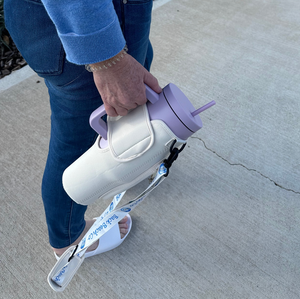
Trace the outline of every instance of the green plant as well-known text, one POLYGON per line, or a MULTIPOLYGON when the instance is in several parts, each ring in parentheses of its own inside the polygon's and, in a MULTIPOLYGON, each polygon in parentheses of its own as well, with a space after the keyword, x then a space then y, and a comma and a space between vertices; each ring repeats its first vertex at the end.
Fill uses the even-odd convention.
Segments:
POLYGON ((0 47, 2 54, 4 50, 4 46, 8 48, 9 48, 9 44, 8 46, 9 41, 7 31, 5 27, 4 14, 4 7, 3 9, 4 0, 0 0, 0 47))
POLYGON ((4 13, 4 9, 3 5, 5 0, 0 0, 0 79, 14 71, 17 70, 26 65, 26 62, 21 55, 13 41, 8 31, 5 26, 4 13))
POLYGON ((0 27, 1 31, 5 28, 4 23, 4 16, 3 9, 4 11, 3 6, 4 1, 2 0, 0 0, 0 27))

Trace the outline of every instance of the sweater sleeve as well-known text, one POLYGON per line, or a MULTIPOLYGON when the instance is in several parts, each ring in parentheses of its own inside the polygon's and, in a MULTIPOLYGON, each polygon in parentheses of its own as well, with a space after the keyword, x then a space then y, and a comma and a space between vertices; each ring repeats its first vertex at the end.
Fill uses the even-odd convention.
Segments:
POLYGON ((112 0, 42 0, 43 3, 50 17, 54 23, 66 53, 67 60, 76 64, 87 64, 99 62, 113 57, 123 49, 125 45, 125 40, 113 5, 112 0))

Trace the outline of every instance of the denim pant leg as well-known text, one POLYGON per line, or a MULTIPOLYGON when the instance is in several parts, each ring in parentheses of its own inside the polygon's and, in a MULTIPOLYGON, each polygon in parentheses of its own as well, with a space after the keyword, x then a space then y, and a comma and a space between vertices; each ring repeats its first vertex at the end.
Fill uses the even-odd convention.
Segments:
MULTIPOLYGON (((29 65, 44 79, 49 91, 51 111, 51 133, 48 156, 45 169, 42 186, 42 194, 51 247, 60 248, 68 246, 75 241, 82 232, 85 226, 84 215, 87 206, 78 205, 68 197, 62 186, 62 174, 65 169, 92 145, 96 137, 95 132, 89 127, 89 117, 92 111, 101 105, 102 101, 94 84, 92 74, 86 71, 83 66, 74 65, 65 60, 65 54, 53 24, 49 18, 40 0, 5 0, 5 9, 6 25, 17 46, 29 65)), ((118 15, 129 50, 129 53, 149 70, 153 55, 152 49, 149 39, 149 33, 151 17, 152 0, 129 0, 125 5, 122 0, 114 0, 115 8, 118 15)))
MULTIPOLYGON (((49 234, 50 244, 56 248, 60 248, 68 246, 78 238, 85 226, 84 214, 87 207, 78 204, 71 200, 62 187, 62 177, 63 171, 92 145, 96 137, 96 133, 89 127, 89 117, 92 111, 102 104, 99 94, 95 87, 91 74, 81 68, 82 74, 68 85, 60 86, 55 85, 53 80, 46 79, 45 81, 49 91, 51 111, 51 133, 48 156, 43 178, 42 187, 42 196, 44 204, 49 234)), ((64 72, 71 74, 66 71, 68 62, 64 67, 64 72)), ((72 65, 73 68, 80 68, 80 67, 72 65)))
POLYGON ((151 44, 149 40, 150 29, 152 9, 153 0, 113 0, 114 6, 117 14, 119 18, 120 25, 122 29, 128 48, 128 53, 132 56, 149 70, 153 57, 153 52, 151 44))
POLYGON ((89 125, 89 114, 103 103, 93 82, 93 75, 86 71, 84 67, 72 64, 65 60, 65 54, 55 28, 53 24, 40 1, 36 0, 28 1, 6 0, 5 7, 6 26, 20 51, 30 66, 44 79, 49 91, 51 111, 51 133, 48 156, 42 183, 42 197, 45 211, 50 243, 54 248, 63 248, 74 242, 82 232, 85 226, 84 214, 87 207, 77 204, 68 197, 62 186, 62 174, 65 169, 92 145, 96 135, 89 125))

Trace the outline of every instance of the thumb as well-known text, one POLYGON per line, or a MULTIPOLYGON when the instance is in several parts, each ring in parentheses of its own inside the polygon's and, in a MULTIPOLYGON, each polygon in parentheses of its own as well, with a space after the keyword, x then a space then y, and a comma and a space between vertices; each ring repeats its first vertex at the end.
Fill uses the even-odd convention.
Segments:
POLYGON ((162 92, 162 88, 159 86, 158 81, 150 72, 146 71, 144 75, 144 83, 148 85, 151 89, 157 93, 161 93, 162 92))

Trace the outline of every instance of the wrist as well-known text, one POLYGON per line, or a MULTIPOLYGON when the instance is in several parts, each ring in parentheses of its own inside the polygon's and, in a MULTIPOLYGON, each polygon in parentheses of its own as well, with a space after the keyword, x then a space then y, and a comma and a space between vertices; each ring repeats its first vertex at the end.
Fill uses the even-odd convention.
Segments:
POLYGON ((86 70, 87 70, 90 72, 97 72, 104 71, 115 66, 116 65, 124 58, 127 53, 127 46, 125 46, 123 50, 113 57, 104 61, 98 62, 99 63, 89 64, 85 65, 86 70))

